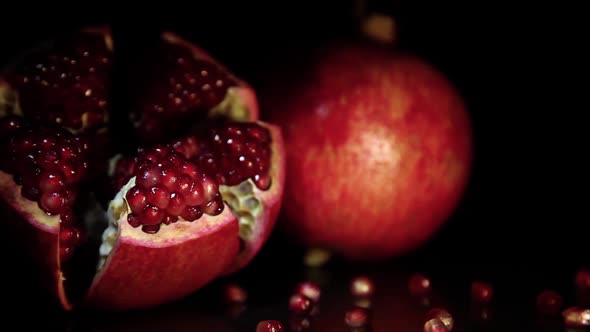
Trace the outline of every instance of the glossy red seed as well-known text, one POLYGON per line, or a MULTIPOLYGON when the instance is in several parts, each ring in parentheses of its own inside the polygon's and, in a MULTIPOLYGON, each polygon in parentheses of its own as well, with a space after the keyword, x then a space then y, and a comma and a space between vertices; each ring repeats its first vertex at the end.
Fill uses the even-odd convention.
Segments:
POLYGON ((183 191, 182 193, 184 197, 185 201, 187 205, 195 206, 200 205, 206 202, 205 199, 203 189, 199 181, 195 180, 191 185, 188 190, 183 191))
POLYGON ((578 290, 585 291, 586 291, 590 290, 590 269, 587 269, 583 268, 585 269, 580 269, 576 272, 575 279, 575 284, 578 290))
POLYGON ((171 191, 176 189, 177 180, 178 180, 180 176, 178 172, 175 171, 172 167, 173 166, 165 167, 162 171, 162 175, 161 184, 166 188, 171 191))
POLYGON ((135 228, 139 227, 142 224, 138 215, 134 213, 132 213, 127 216, 127 220, 130 225, 135 228))
POLYGON ((420 296, 425 295, 431 291, 431 284, 430 279, 422 274, 418 273, 414 273, 410 278, 408 282, 408 287, 410 294, 416 296, 420 296))
POLYGON ((221 214, 224 208, 224 204, 222 199, 220 195, 218 193, 218 196, 213 200, 207 203, 202 209, 203 213, 205 213, 209 215, 214 216, 221 214))
POLYGON ((143 189, 138 186, 134 186, 128 191, 126 195, 126 199, 130 208, 132 212, 136 214, 140 214, 144 209, 147 204, 147 200, 143 189))
POLYGON ((306 281, 298 284, 295 291, 298 293, 303 295, 310 299, 312 302, 317 303, 319 302, 321 295, 321 290, 318 284, 314 282, 310 281, 306 281))
POLYGON ((136 176, 136 184, 144 188, 145 189, 149 189, 159 183, 160 179, 160 171, 156 164, 147 164, 140 167, 136 176))
POLYGON ((279 321, 275 320, 266 320, 258 323, 256 328, 256 332, 283 332, 284 330, 282 325, 279 321))
POLYGON ((166 210, 167 213, 174 216, 180 216, 186 207, 186 204, 184 198, 181 194, 174 192, 170 195, 170 198, 168 206, 166 210))
POLYGON ((426 315, 426 320, 429 321, 434 319, 438 319, 439 320, 444 324, 448 331, 452 330, 454 325, 454 321, 452 316, 446 309, 440 308, 434 308, 430 310, 429 310, 426 315))
POLYGON ((190 222, 198 219, 202 216, 203 212, 201 211, 200 207, 190 206, 186 206, 184 210, 181 215, 181 218, 186 221, 190 222))
POLYGON ((62 192, 45 192, 41 195, 40 204, 41 208, 47 213, 53 215, 57 215, 66 207, 64 198, 62 192))
POLYGON ((311 300, 302 294, 297 293, 292 295, 289 299, 289 310, 293 313, 299 315, 305 315, 310 313, 312 309, 313 305, 311 300))
POLYGON ((200 178, 200 173, 197 168, 195 164, 188 162, 186 162, 182 164, 180 168, 180 172, 183 174, 189 175, 193 180, 199 178, 200 178))
POLYGON ((146 193, 146 198, 148 203, 157 207, 161 209, 167 209, 170 199, 170 192, 164 187, 160 185, 156 185, 149 189, 146 193))
POLYGON ((75 246, 80 240, 80 233, 77 229, 69 227, 65 227, 67 228, 60 229, 60 244, 68 246, 75 246))
POLYGON ((355 297, 359 297, 363 298, 370 297, 374 294, 375 286, 373 282, 369 277, 363 276, 359 276, 352 279, 350 285, 350 291, 351 295, 355 297))
POLYGON ((243 288, 236 284, 229 284, 225 286, 224 290, 225 300, 227 303, 234 304, 242 304, 246 302, 247 300, 247 293, 243 288))
POLYGON ((451 330, 447 328, 447 327, 440 319, 436 318, 432 318, 427 321, 424 326, 424 332, 447 332, 451 330))
POLYGON ((66 261, 72 257, 74 252, 73 248, 66 246, 60 246, 59 251, 60 258, 62 262, 65 261, 66 261))
POLYGON ((541 313, 549 315, 554 315, 559 313, 562 307, 563 303, 562 298, 560 294, 551 290, 547 290, 542 292, 538 295, 536 300, 537 310, 541 313))
POLYGON ((218 187, 214 180, 208 177, 204 177, 202 182, 201 184, 203 188, 204 194, 204 202, 208 202, 214 199, 218 192, 218 187))
POLYGON ((366 326, 369 322, 369 314, 367 310, 362 308, 354 308, 346 311, 344 318, 345 323, 350 327, 357 328, 366 326))
POLYGON ((159 223, 158 224, 148 225, 142 225, 142 231, 149 234, 154 234, 158 232, 160 228, 161 227, 159 223))
POLYGON ((162 222, 165 216, 164 210, 158 208, 154 206, 148 204, 140 216, 140 220, 142 225, 156 225, 162 222))
POLYGON ((471 295, 472 301, 479 303, 488 303, 492 300, 493 296, 493 288, 491 284, 479 281, 474 281, 471 285, 471 295))
POLYGON ((49 171, 41 174, 39 182, 39 189, 43 192, 59 191, 62 190, 65 184, 62 174, 57 171, 49 171))

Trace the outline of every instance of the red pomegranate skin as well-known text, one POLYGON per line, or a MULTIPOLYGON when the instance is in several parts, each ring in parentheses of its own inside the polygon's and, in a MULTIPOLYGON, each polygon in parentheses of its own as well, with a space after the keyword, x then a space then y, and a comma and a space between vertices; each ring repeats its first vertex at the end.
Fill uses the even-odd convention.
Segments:
POLYGON ((289 234, 309 245, 327 248, 353 259, 382 259, 404 254, 423 244, 436 233, 457 206, 468 181, 472 157, 472 133, 466 106, 458 92, 440 72, 419 58, 373 47, 349 44, 333 46, 315 58, 312 65, 296 74, 293 85, 286 84, 261 93, 262 107, 274 110, 270 113, 271 120, 282 126, 287 154, 287 176, 283 209, 287 218, 286 229, 289 234))

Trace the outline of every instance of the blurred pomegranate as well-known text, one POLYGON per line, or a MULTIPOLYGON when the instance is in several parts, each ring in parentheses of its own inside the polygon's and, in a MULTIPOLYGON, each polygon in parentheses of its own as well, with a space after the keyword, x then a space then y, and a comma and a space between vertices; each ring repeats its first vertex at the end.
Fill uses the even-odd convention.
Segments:
POLYGON ((432 237, 455 209, 463 194, 470 172, 472 156, 472 134, 466 106, 457 91, 443 74, 420 58, 367 44, 335 43, 324 47, 299 65, 286 64, 281 68, 273 68, 271 77, 261 90, 261 104, 271 120, 283 129, 286 147, 288 176, 285 189, 284 212, 286 219, 285 229, 292 236, 309 246, 325 248, 354 259, 383 259, 405 254, 423 244, 432 237))

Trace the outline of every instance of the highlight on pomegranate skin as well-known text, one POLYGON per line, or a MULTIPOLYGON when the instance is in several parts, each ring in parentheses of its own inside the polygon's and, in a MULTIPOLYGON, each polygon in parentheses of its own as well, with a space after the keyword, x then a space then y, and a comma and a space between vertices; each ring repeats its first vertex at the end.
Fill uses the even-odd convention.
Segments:
POLYGON ((113 67, 118 55, 109 28, 89 28, 56 38, 17 57, 0 71, 0 151, 5 157, 0 160, 0 201, 11 217, 2 221, 24 237, 22 243, 37 261, 40 275, 45 275, 48 286, 64 309, 69 310, 77 305, 119 310, 152 307, 184 297, 206 285, 218 277, 236 272, 248 264, 263 246, 274 227, 282 199, 285 167, 282 133, 278 126, 258 120, 258 102, 253 89, 203 50, 171 32, 164 32, 153 46, 153 55, 138 54, 140 72, 113 67), (123 91, 133 101, 127 117, 112 116, 111 97, 112 77, 122 77, 130 73, 139 74, 125 77, 135 88, 123 91), (126 132, 111 132, 114 127, 129 128, 126 132))

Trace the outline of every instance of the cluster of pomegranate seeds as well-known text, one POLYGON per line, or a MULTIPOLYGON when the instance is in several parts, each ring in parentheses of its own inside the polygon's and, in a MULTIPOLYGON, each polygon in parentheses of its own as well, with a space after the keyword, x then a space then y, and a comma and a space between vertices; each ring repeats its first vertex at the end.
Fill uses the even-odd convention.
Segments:
POLYGON ((88 168, 88 143, 83 137, 73 135, 69 131, 57 127, 36 125, 32 124, 24 119, 16 116, 8 116, 0 119, 0 127, 2 131, 0 138, 2 153, 5 157, 0 166, 3 171, 13 175, 14 182, 21 186, 21 195, 26 199, 37 202, 38 206, 48 215, 59 215, 61 223, 60 232, 60 249, 62 253, 62 258, 68 258, 80 239, 80 232, 75 222, 72 210, 76 198, 79 183, 85 178, 88 168))
POLYGON ((9 83, 15 87, 18 91, 23 113, 27 118, 46 123, 60 125, 75 130, 86 128, 95 128, 103 126, 107 119, 107 97, 108 89, 105 85, 109 80, 112 62, 111 54, 106 45, 103 35, 81 33, 58 40, 52 45, 51 53, 41 52, 32 53, 25 58, 20 66, 8 75, 9 83))
MULTIPOLYGON (((134 227, 142 226, 142 230, 147 233, 154 233, 158 232, 162 224, 169 224, 177 222, 179 217, 186 221, 193 221, 198 219, 205 213, 211 215, 218 215, 223 211, 224 205, 215 180, 199 170, 195 164, 173 150, 170 146, 159 145, 146 149, 141 149, 137 156, 126 166, 132 169, 131 175, 135 177, 135 185, 128 190, 125 197, 131 211, 127 218, 130 225, 134 227)), ((122 178, 127 174, 119 174, 117 182, 126 183, 122 178)))
MULTIPOLYGON (((228 87, 236 85, 235 81, 215 65, 207 61, 195 59, 191 51, 183 47, 168 43, 162 43, 152 54, 154 60, 149 62, 152 66, 144 80, 144 84, 140 90, 142 95, 141 103, 132 114, 135 120, 139 122, 138 126, 142 140, 152 142, 166 138, 161 130, 166 127, 168 132, 177 132, 176 128, 183 127, 184 124, 193 120, 206 117, 208 111, 224 100, 228 87)), ((146 68, 141 68, 144 74, 146 68)))
POLYGON ((178 141, 174 144, 176 151, 182 154, 187 158, 194 160, 207 174, 214 175, 220 185, 234 186, 247 179, 252 179, 258 188, 265 190, 270 187, 271 183, 269 171, 271 159, 271 136, 269 130, 255 123, 231 123, 227 124, 217 125, 205 130, 206 134, 198 137, 190 136, 178 141))

